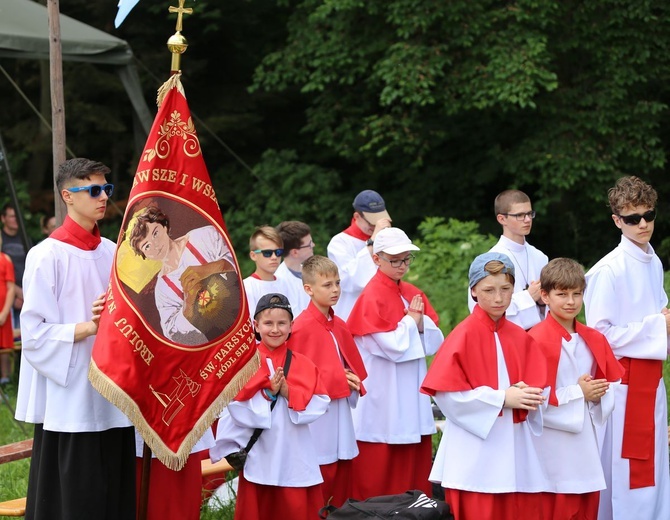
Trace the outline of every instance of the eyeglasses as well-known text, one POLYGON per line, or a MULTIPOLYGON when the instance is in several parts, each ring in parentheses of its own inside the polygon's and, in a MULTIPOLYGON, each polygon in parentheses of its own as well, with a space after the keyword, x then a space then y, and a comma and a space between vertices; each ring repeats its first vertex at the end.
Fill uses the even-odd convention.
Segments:
POLYGON ((379 257, 389 263, 392 267, 397 268, 404 264, 404 265, 409 266, 414 262, 415 256, 411 254, 407 256, 407 257, 403 259, 399 259, 391 260, 379 254, 378 255, 379 257))
POLYGON ((101 194, 103 190, 107 196, 107 197, 111 197, 113 193, 114 189, 114 185, 109 183, 104 185, 93 185, 77 187, 67 188, 67 191, 73 192, 88 191, 90 196, 93 198, 98 198, 101 194))
POLYGON ((375 228, 375 224, 372 223, 368 221, 365 217, 362 212, 357 212, 360 217, 369 227, 374 228, 375 228))
POLYGON ((520 213, 500 213, 503 215, 516 218, 517 221, 524 221, 527 217, 531 219, 531 220, 535 218, 536 216, 536 211, 532 211, 520 213))
POLYGON ((654 209, 648 211, 643 214, 617 215, 625 224, 633 226, 634 225, 638 225, 643 218, 647 222, 651 222, 655 220, 656 216, 656 210, 654 209))
POLYGON ((280 248, 276 249, 262 249, 264 250, 258 249, 251 251, 258 254, 261 253, 263 257, 267 258, 271 258, 274 253, 277 258, 278 258, 282 256, 284 251, 284 249, 280 248))
POLYGON ((308 244, 300 246, 296 249, 308 248, 312 248, 316 245, 315 244, 311 239, 310 242, 308 244))

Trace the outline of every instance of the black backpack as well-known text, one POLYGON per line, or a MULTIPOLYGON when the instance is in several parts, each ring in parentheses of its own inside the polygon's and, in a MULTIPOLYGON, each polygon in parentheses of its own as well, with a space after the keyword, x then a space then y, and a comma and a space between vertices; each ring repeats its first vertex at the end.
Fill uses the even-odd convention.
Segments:
POLYGON ((321 509, 319 515, 321 519, 336 520, 359 520, 372 518, 402 520, 445 520, 454 518, 449 507, 445 502, 427 497, 422 491, 412 490, 401 494, 373 497, 363 501, 349 499, 339 508, 328 506, 321 509))

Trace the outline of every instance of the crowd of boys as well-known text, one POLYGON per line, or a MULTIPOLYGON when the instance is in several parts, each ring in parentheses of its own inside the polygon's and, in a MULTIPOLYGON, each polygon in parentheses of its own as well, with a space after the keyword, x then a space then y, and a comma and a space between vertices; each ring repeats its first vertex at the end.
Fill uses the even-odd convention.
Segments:
MULTIPOLYGON (((495 213, 504 233, 491 251, 473 259, 469 272, 470 315, 445 338, 438 327, 438 316, 424 293, 403 279, 419 248, 392 222, 381 195, 369 189, 358 194, 350 226, 330 240, 327 257, 315 256, 310 227, 295 220, 257 228, 250 239, 250 255, 257 269, 243 281, 262 366, 221 415, 210 456, 214 462, 247 448, 236 503, 236 519, 314 518, 320 506, 419 489, 431 496, 431 482, 441 485, 456 519, 670 519, 670 478, 668 465, 667 406, 661 366, 667 356, 670 321, 661 263, 650 244, 656 213, 657 192, 637 177, 623 177, 608 192, 613 222, 622 231, 621 243, 586 274, 573 259, 549 259, 526 241, 535 215, 530 199, 522 192, 508 189, 495 199, 495 213), (431 396, 446 417, 434 462, 431 439, 436 431, 431 396), (584 302, 588 327, 575 320, 584 302), (427 356, 436 356, 428 370, 427 356)), ((22 321, 23 353, 16 418, 36 424, 26 518, 135 518, 134 443, 128 420, 92 390, 85 377, 114 246, 100 237, 96 222, 103 214, 110 192, 90 188, 105 185, 106 166, 83 159, 68 160, 59 170, 58 187, 69 213, 64 225, 27 255, 22 321), (68 273, 76 273, 78 283, 67 282, 68 273), (73 357, 75 345, 86 352, 73 357), (79 467, 78 475, 61 469, 79 467)))

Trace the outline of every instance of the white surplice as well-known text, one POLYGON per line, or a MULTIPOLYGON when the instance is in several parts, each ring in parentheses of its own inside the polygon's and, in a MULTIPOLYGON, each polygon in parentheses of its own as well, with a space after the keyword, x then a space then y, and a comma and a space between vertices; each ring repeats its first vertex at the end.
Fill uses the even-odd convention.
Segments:
POLYGON ((614 382, 598 403, 587 402, 578 383, 579 378, 586 373, 595 376, 596 364, 592 353, 579 334, 572 334, 570 341, 562 340, 561 350, 556 379, 556 394, 558 401, 558 406, 549 405, 543 412, 543 434, 532 438, 547 474, 549 486, 547 490, 552 493, 580 494, 605 489, 605 481, 600 458, 596 429, 604 424, 614 408, 614 382))
POLYGON ((249 313, 252 320, 253 320, 254 315, 257 304, 261 297, 267 294, 274 293, 278 293, 287 296, 287 289, 283 280, 277 279, 270 281, 261 280, 252 276, 242 279, 248 303, 249 313))
MULTIPOLYGON (((531 437, 542 433, 542 408, 529 412, 526 421, 514 423, 512 409, 504 409, 501 415, 505 398, 505 390, 495 390, 490 387, 482 386, 472 390, 453 392, 437 392, 433 398, 445 415, 443 433, 429 479, 445 488, 482 493, 540 492, 547 490, 548 484, 531 437)), ((496 344, 498 377, 498 386, 505 389, 511 385, 498 335, 494 332, 496 344)))
POLYGON ((23 287, 25 300, 21 315, 22 356, 16 410, 16 419, 31 423, 43 423, 45 430, 57 432, 94 432, 132 425, 127 417, 93 388, 88 379, 88 372, 95 335, 74 343, 75 325, 91 320, 93 301, 107 290, 116 244, 104 238, 95 250, 87 251, 58 240, 47 238, 30 250, 27 256, 23 287))
POLYGON ((314 443, 319 440, 313 438, 308 425, 323 415, 328 407, 330 400, 326 395, 314 395, 304 411, 297 412, 289 408, 285 399, 279 395, 274 409, 270 411, 270 402, 258 392, 248 401, 233 401, 224 409, 217 426, 216 445, 210 449, 210 457, 213 463, 246 446, 255 428, 262 428, 263 432, 248 454, 244 470, 244 476, 248 481, 265 485, 288 487, 309 487, 323 482, 314 443))
POLYGON ((377 272, 377 267, 374 263, 365 241, 342 232, 333 237, 327 247, 327 256, 337 264, 341 281, 341 292, 340 299, 334 307, 335 314, 346 322, 355 303, 362 290, 377 272))
POLYGON ((284 289, 291 305, 294 319, 303 311, 307 308, 311 300, 309 296, 304 290, 302 278, 296 276, 286 265, 283 261, 275 272, 275 277, 284 283, 284 289))
MULTIPOLYGON (((365 384, 367 393, 352 412, 356 431, 356 438, 360 441, 391 444, 411 444, 421 442, 421 436, 434 434, 436 430, 429 396, 418 392, 427 372, 426 357, 436 353, 445 337, 429 316, 424 315, 424 333, 419 333, 416 323, 410 316, 403 317, 394 331, 377 333, 354 337, 368 374, 365 384)), ((406 308, 409 304, 403 299, 406 308)))
MULTIPOLYGON (((646 253, 623 235, 619 246, 600 260, 586 275, 587 285, 584 298, 587 324, 605 335, 617 357, 627 357, 637 359, 665 360, 668 352, 668 338, 665 319, 661 311, 669 303, 663 287, 663 267, 650 244, 646 253)), ((655 407, 655 486, 633 489, 629 485, 629 461, 621 457, 624 420, 628 387, 623 384, 614 386, 615 407, 603 432, 602 460, 608 489, 601 493, 599 515, 600 520, 653 520, 670 518, 670 474, 668 466, 667 407, 665 384, 661 377, 657 389, 655 407)))

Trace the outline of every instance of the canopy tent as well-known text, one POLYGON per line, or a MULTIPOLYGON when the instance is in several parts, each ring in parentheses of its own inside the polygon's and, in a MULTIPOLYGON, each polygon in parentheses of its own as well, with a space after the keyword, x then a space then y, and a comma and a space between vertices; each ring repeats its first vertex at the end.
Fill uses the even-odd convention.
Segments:
MULTIPOLYGON (((62 57, 63 61, 75 61, 113 65, 117 67, 117 72, 140 122, 147 136, 153 122, 153 118, 143 97, 138 74, 133 62, 133 53, 127 42, 62 14, 60 18, 62 57)), ((13 58, 49 60, 49 36, 47 8, 31 0, 0 0, 0 58, 13 58)))

